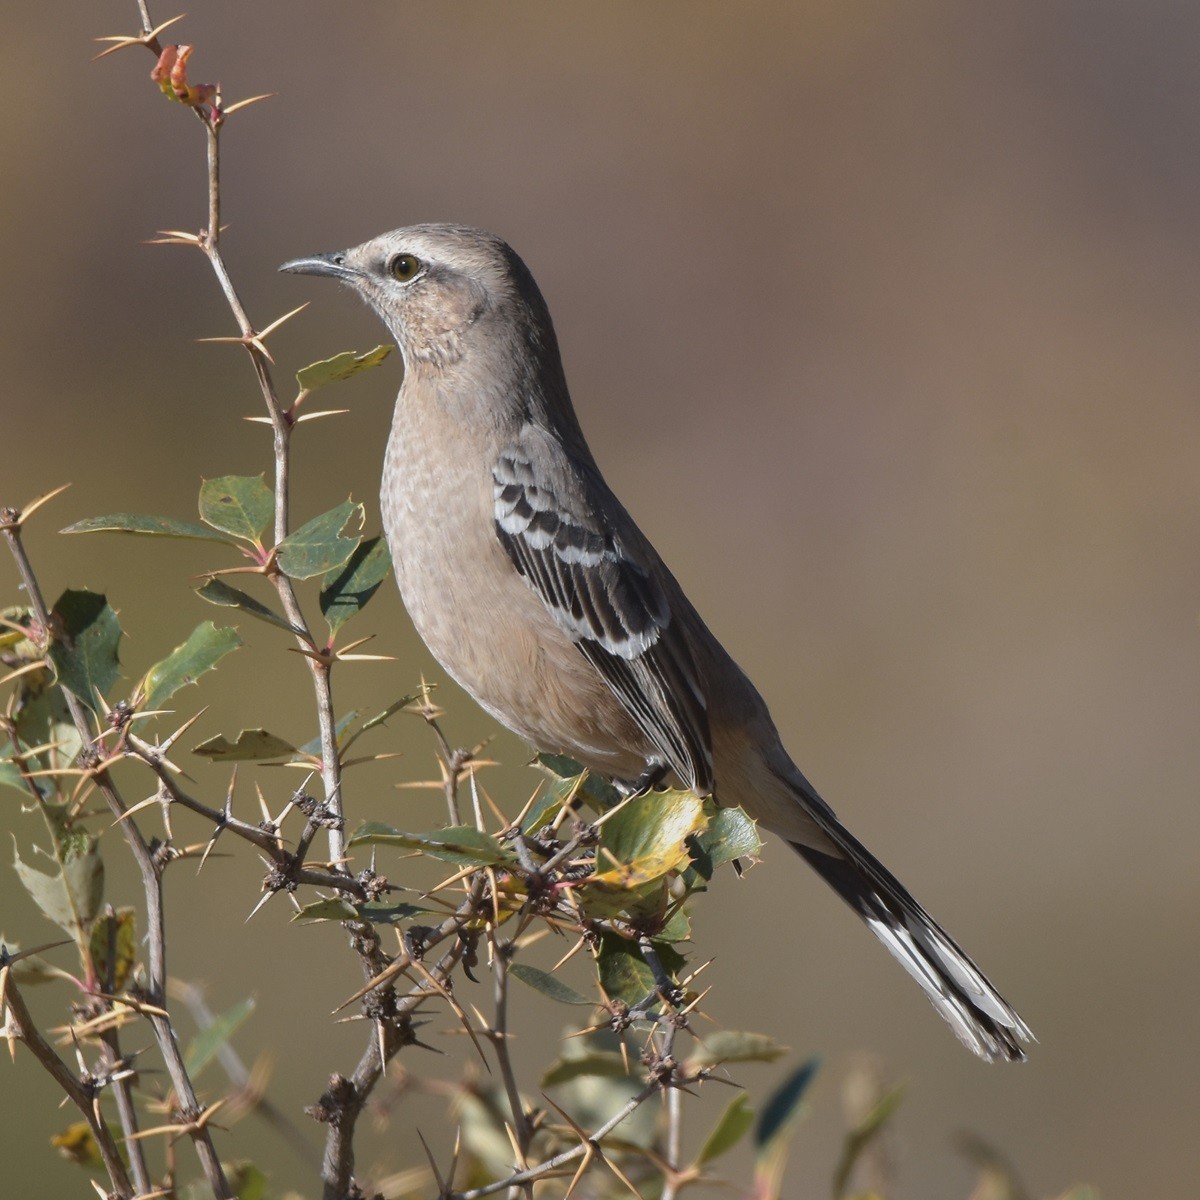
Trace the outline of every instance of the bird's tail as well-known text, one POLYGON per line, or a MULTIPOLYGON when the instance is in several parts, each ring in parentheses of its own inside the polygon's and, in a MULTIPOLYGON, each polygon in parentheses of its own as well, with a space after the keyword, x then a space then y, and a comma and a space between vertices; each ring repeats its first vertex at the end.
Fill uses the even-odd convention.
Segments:
POLYGON ((903 967, 918 982, 939 1014, 948 1022, 962 1043, 986 1061, 1021 1061, 1026 1058, 1019 1042, 1033 1040, 1030 1029, 966 954, 883 865, 822 806, 816 821, 841 853, 836 856, 795 841, 790 844, 857 913, 903 967))

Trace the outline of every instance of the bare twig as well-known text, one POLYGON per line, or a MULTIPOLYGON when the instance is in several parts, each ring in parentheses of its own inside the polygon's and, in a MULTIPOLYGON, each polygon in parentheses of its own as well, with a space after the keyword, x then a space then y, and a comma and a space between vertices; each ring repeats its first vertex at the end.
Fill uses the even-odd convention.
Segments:
MULTIPOLYGON (((40 1034, 6 965, 4 971, 7 976, 4 1000, 20 1039, 78 1109, 87 1123, 118 1199, 127 1200, 135 1195, 135 1191, 98 1102, 100 1091, 85 1086, 65 1064, 40 1034)), ((150 1190, 138 1183, 137 1192, 150 1190)))

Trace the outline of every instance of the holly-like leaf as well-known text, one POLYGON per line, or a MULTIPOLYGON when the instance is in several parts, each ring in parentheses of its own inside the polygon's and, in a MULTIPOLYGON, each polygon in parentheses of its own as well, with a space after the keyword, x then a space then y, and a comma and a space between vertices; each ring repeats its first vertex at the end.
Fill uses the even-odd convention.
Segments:
POLYGON ((577 885, 579 894, 591 915, 611 915, 633 905, 662 913, 666 893, 655 882, 689 862, 689 840, 708 824, 703 800, 689 792, 653 792, 630 800, 602 826, 597 859, 598 872, 577 885))
POLYGON ((104 596, 86 591, 67 590, 61 595, 55 605, 51 617, 57 632, 48 653, 57 671, 60 683, 83 703, 94 709, 97 703, 97 694, 106 694, 119 676, 118 646, 122 633, 116 614, 104 596))
POLYGON ((79 940, 97 915, 103 897, 104 867, 95 838, 83 834, 79 839, 64 843, 55 874, 48 874, 21 860, 14 838, 14 867, 23 886, 43 914, 79 940))
POLYGON ((555 781, 548 790, 550 794, 561 798, 573 792, 589 802, 597 812, 603 812, 619 803, 622 797, 615 787, 602 777, 586 772, 580 764, 567 756, 539 752, 534 761, 539 767, 555 781))
POLYGON ((392 345, 381 345, 361 355, 349 351, 341 353, 329 359, 316 362, 300 369, 295 375, 300 389, 310 392, 329 383, 343 380, 359 372, 378 365, 392 352, 392 345))
POLYGON ((192 753, 218 761, 255 761, 279 758, 296 752, 292 744, 260 728, 240 731, 236 742, 231 743, 223 735, 219 735, 193 748, 192 753))
POLYGON ((342 537, 342 531, 356 516, 358 529, 362 526, 364 515, 361 505, 348 500, 305 524, 277 545, 276 564, 284 574, 294 579, 306 579, 332 571, 348 561, 359 543, 358 537, 342 537))
POLYGON ((713 1066, 726 1062, 745 1062, 749 1061, 770 1062, 782 1056, 787 1050, 767 1035, 740 1031, 723 1030, 710 1034, 701 1041, 691 1056, 691 1060, 697 1068, 713 1066))
POLYGON ((112 531, 138 535, 200 540, 229 543, 230 539, 222 533, 197 523, 165 517, 140 514, 120 513, 83 519, 61 530, 65 534, 88 533, 102 531, 112 531))
POLYGON ((390 570, 391 562, 387 544, 381 536, 361 541, 343 566, 328 576, 319 596, 321 610, 329 626, 331 635, 335 635, 346 621, 360 611, 374 595, 390 570))
POLYGON ((90 955, 94 977, 103 990, 117 993, 124 987, 136 960, 137 948, 136 931, 136 911, 130 906, 100 915, 92 924, 89 942, 90 955))
POLYGON ((707 879, 716 867, 737 859, 752 859, 760 854, 762 847, 755 822, 741 809, 736 807, 716 807, 711 800, 705 804, 713 816, 707 828, 695 836, 693 863, 707 879))
MULTIPOLYGON (((613 934, 604 933, 600 937, 600 949, 596 961, 598 975, 603 992, 611 999, 619 999, 632 1006, 640 1003, 655 990, 657 985, 654 972, 643 956, 637 943, 613 934)), ((684 964, 684 958, 669 945, 656 943, 653 947, 663 968, 672 978, 684 964)))
POLYGON ((236 1030, 254 1011, 256 1001, 249 996, 219 1016, 190 1043, 185 1056, 185 1065, 188 1072, 193 1078, 214 1058, 236 1030))
POLYGON ((508 974, 559 1003, 582 1006, 595 1006, 596 1002, 585 997, 547 972, 523 963, 512 963, 508 968, 508 974))
POLYGON ((463 865, 509 865, 517 860, 494 837, 471 826, 452 827, 431 833, 415 834, 398 831, 389 826, 374 822, 361 825, 349 840, 348 847, 367 844, 392 846, 420 850, 437 859, 463 865))
POLYGON ((217 529, 241 539, 256 543, 274 514, 274 497, 261 475, 253 476, 227 476, 204 481, 199 494, 199 511, 202 520, 217 529))
POLYGON ((727 1107, 704 1142, 696 1160, 696 1165, 700 1166, 711 1162, 732 1148, 750 1130, 754 1120, 754 1112, 745 1095, 738 1095, 727 1107))
POLYGON ((292 626, 284 617, 245 592, 230 585, 222 579, 213 577, 196 589, 198 595, 214 605, 235 608, 249 615, 290 632, 295 632, 292 626))
POLYGON ((147 709, 158 709, 170 696, 183 687, 196 683, 199 675, 214 668, 220 659, 244 643, 233 627, 216 627, 212 621, 206 621, 197 626, 185 641, 169 655, 150 669, 142 683, 147 709))

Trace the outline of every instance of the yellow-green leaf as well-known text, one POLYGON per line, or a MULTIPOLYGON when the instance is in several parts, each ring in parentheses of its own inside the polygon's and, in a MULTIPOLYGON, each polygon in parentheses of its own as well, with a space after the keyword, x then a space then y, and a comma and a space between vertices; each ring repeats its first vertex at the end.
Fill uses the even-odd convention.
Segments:
POLYGON ((205 523, 241 539, 257 543, 261 534, 274 515, 274 497, 261 475, 253 476, 227 476, 204 481, 199 494, 199 514, 205 523))
POLYGON ((329 359, 316 362, 302 368, 296 374, 297 383, 302 390, 312 391, 329 383, 346 379, 359 372, 379 365, 392 352, 392 345, 380 345, 370 351, 360 355, 349 351, 340 353, 329 359))

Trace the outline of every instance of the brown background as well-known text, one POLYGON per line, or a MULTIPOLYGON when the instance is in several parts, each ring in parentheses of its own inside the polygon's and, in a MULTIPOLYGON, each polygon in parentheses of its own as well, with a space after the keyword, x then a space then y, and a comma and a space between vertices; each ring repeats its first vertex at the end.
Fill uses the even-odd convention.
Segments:
MULTIPOLYGON (((826 1194, 845 1068, 863 1047, 912 1088, 896 1127, 901 1197, 963 1197, 971 1177, 949 1139, 969 1127, 1006 1149, 1038 1195, 1090 1178, 1108 1197, 1192 1194, 1197 1178, 1196 912, 1198 631, 1197 377, 1200 9, 1174 3, 627 3, 226 3, 198 4, 178 36, 197 44, 193 78, 221 78, 227 99, 276 90, 279 98, 232 119, 225 138, 227 254, 259 324, 310 298, 314 307, 274 341, 282 381, 302 362, 381 340, 375 321, 327 284, 275 276, 276 263, 418 220, 463 220, 499 230, 527 257, 555 312, 578 408, 610 480, 658 543, 699 606, 766 695, 795 755, 820 788, 1003 986, 1041 1037, 1027 1068, 986 1068, 961 1051, 890 960, 792 856, 771 845, 764 866, 697 906, 700 949, 715 956, 713 1013, 725 1024, 763 1029, 827 1064, 797 1143, 791 1194, 826 1194)), ((133 28, 132 2, 8 6, 1 21, 1 501, 15 504, 63 480, 75 485, 32 529, 29 543, 51 595, 69 584, 106 590, 133 632, 122 655, 132 678, 213 613, 188 588, 219 550, 114 538, 57 539, 68 520, 121 509, 192 516, 199 478, 264 468, 267 436, 239 422, 257 403, 245 361, 192 339, 233 329, 200 255, 140 245, 155 229, 203 223, 202 130, 152 90, 144 51, 89 65, 91 37, 133 28)), ((217 1008, 254 991, 260 1006, 237 1044, 275 1048, 277 1100, 294 1113, 356 1056, 362 1027, 330 1030, 324 1014, 353 987, 354 968, 336 933, 290 927, 280 902, 243 927, 258 881, 242 850, 195 886, 187 868, 171 879, 175 972, 204 981, 217 1008)), ((307 430, 297 450, 300 519, 353 493, 371 504, 398 368, 394 362, 337 396, 353 413, 307 430)), ((203 736, 261 723, 297 739, 312 734, 302 669, 267 629, 221 671, 203 736)), ((23 1057, 0 1067, 0 1160, 14 1196, 56 1196, 81 1183, 42 1148, 61 1115, 51 1085, 23 1057)), ((380 706, 435 669, 417 645, 390 587, 362 624, 399 663, 344 671, 342 703, 380 706)), ((407 751, 403 764, 358 777, 357 809, 419 828, 439 819, 432 799, 390 785, 429 771, 428 739, 404 721, 376 744, 407 751)), ((50 933, 5 873, 0 927, 28 945, 50 933)), ((222 1145, 264 1158, 295 1187, 307 1174, 249 1122, 222 1145)), ((467 742, 491 727, 449 687, 450 735, 467 742)), ((411 1162, 404 1131, 368 1143, 368 1157, 411 1162)), ((563 1019, 538 999, 525 1041, 563 1019)), ((399 1113, 436 1132, 440 1101, 399 1113)), ((755 1096, 780 1076, 778 1067, 743 1072, 755 1096)), ((494 777, 495 792, 518 799, 530 778, 494 777)), ((3 798, 26 845, 36 830, 3 798)), ((521 747, 504 735, 496 753, 518 764, 521 747)))

